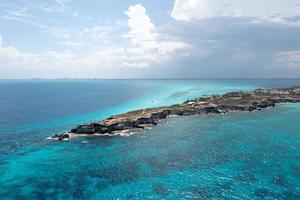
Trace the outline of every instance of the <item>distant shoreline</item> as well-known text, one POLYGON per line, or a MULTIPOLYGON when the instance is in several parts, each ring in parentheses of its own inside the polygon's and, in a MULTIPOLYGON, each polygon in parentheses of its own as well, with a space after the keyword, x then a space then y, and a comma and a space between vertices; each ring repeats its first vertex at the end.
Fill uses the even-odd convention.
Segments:
POLYGON ((214 114, 218 114, 236 111, 249 111, 260 110, 269 107, 273 107, 278 103, 300 103, 300 86, 293 86, 295 87, 284 88, 258 89, 251 91, 230 92, 223 95, 214 95, 196 98, 197 99, 188 100, 181 104, 177 104, 169 106, 156 108, 151 108, 136 110, 113 116, 101 121, 80 125, 66 133, 52 136, 51 139, 62 140, 68 140, 76 137, 103 136, 110 136, 115 135, 120 132, 125 132, 144 129, 150 126, 157 125, 164 119, 174 115, 181 116, 185 116, 205 114, 213 113, 214 114))

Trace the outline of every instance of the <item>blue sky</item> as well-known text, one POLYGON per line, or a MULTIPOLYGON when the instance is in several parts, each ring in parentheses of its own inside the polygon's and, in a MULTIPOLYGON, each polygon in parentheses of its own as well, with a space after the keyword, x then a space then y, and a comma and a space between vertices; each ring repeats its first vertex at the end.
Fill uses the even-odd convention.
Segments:
POLYGON ((250 1, 238 0, 146 0, 140 1, 112 0, 108 1, 96 0, 87 1, 79 0, 0 0, 0 78, 30 78, 34 77, 47 78, 197 78, 279 78, 300 77, 300 0, 254 0, 250 1))

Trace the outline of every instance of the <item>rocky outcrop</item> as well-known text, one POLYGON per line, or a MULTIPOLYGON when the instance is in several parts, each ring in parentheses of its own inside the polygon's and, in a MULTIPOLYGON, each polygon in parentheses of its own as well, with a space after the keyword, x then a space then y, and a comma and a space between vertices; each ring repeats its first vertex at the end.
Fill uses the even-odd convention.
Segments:
POLYGON ((69 134, 55 134, 55 135, 51 137, 52 139, 63 140, 68 140, 70 138, 69 134))
POLYGON ((88 124, 82 125, 70 130, 67 134, 54 135, 52 138, 60 140, 69 139, 73 135, 79 136, 81 135, 88 136, 86 135, 105 134, 112 134, 117 131, 131 130, 138 129, 142 129, 150 125, 157 125, 162 120, 172 115, 187 116, 191 115, 208 114, 210 113, 215 114, 224 113, 234 111, 247 111, 260 110, 269 107, 274 107, 276 103, 296 103, 300 102, 300 86, 297 86, 289 88, 263 89, 258 89, 248 92, 232 92, 222 95, 211 95, 213 96, 202 97, 187 101, 181 104, 173 105, 168 107, 154 108, 133 111, 111 117, 105 120, 88 124))

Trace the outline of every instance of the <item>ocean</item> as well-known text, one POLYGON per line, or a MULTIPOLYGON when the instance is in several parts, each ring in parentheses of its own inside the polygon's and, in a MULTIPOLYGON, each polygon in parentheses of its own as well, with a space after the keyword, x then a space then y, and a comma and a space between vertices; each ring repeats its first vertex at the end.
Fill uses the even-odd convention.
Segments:
POLYGON ((93 139, 81 138, 70 141, 52 141, 45 138, 57 133, 62 133, 79 124, 104 119, 115 114, 137 109, 170 105, 204 95, 221 94, 231 91, 250 90, 257 88, 286 87, 300 84, 300 79, 276 79, 272 80, 0 80, 0 199, 155 199, 300 199, 300 104, 283 104, 262 111, 229 113, 222 115, 204 115, 188 117, 172 117, 149 130, 138 131, 129 136, 104 137, 93 139))

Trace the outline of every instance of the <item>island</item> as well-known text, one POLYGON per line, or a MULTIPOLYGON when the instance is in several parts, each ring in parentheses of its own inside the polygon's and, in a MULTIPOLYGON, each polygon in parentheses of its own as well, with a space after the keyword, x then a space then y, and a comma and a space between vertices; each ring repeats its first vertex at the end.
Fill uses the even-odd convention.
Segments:
POLYGON ((219 114, 236 111, 249 111, 260 110, 269 107, 273 107, 278 103, 300 103, 300 86, 292 86, 294 87, 282 88, 258 89, 251 91, 244 91, 230 92, 223 95, 216 95, 204 96, 190 100, 188 100, 183 103, 164 107, 154 108, 150 108, 132 111, 110 117, 104 120, 87 124, 80 125, 66 133, 61 134, 57 134, 51 137, 51 139, 60 140, 66 140, 82 136, 86 137, 91 136, 111 136, 124 131, 134 131, 147 128, 147 127, 157 125, 163 120, 171 116, 184 116, 208 114, 219 114))

